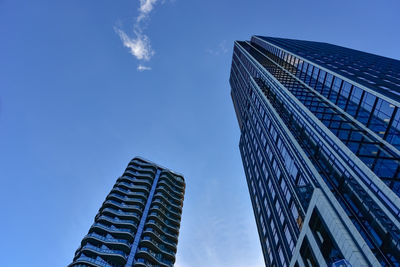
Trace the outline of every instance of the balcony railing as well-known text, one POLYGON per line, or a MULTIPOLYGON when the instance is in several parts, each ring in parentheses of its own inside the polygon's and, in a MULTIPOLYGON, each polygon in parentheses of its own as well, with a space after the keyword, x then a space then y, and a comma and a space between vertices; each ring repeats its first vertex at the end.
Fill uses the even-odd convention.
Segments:
POLYGON ((107 196, 110 197, 115 197, 123 201, 130 202, 138 202, 144 204, 145 204, 145 201, 141 200, 143 199, 134 198, 126 196, 121 195, 117 193, 111 193, 107 196))
POLYGON ((175 252, 173 250, 169 249, 164 245, 160 243, 154 239, 148 236, 144 236, 142 240, 143 241, 148 241, 150 242, 158 248, 161 252, 170 254, 170 256, 174 257, 175 252))
POLYGON ((132 230, 123 228, 119 228, 114 226, 107 226, 103 224, 99 223, 95 223, 91 226, 94 227, 98 227, 104 229, 105 231, 120 232, 128 233, 132 235, 132 230))
POLYGON ((102 213, 106 212, 110 212, 117 215, 122 216, 134 216, 138 218, 139 218, 139 214, 135 212, 128 212, 120 210, 116 210, 112 208, 104 208, 102 211, 102 213))
POLYGON ((126 255, 123 251, 110 249, 108 248, 101 247, 97 247, 88 243, 81 247, 81 250, 87 249, 103 254, 112 254, 121 256, 125 259, 126 259, 126 255))
POLYGON ((130 209, 137 209, 141 211, 144 209, 141 206, 137 205, 131 205, 123 203, 117 202, 119 201, 111 200, 107 200, 103 203, 106 204, 114 204, 120 207, 130 209))
POLYGON ((140 249, 139 247, 138 253, 143 252, 150 254, 150 255, 160 263, 164 264, 168 266, 172 266, 173 262, 165 259, 163 257, 161 254, 162 253, 156 253, 150 249, 145 247, 141 247, 140 249))
POLYGON ((150 227, 147 227, 144 232, 150 232, 152 233, 159 238, 164 242, 170 244, 172 246, 176 247, 176 243, 173 242, 169 239, 163 235, 162 235, 158 232, 150 227))
POLYGON ((88 262, 94 265, 105 267, 114 267, 114 266, 109 264, 108 262, 104 260, 99 257, 95 258, 88 257, 82 254, 80 254, 82 255, 78 258, 70 265, 68 266, 74 266, 74 264, 81 262, 88 262))
POLYGON ((143 192, 134 191, 125 189, 121 187, 117 186, 116 186, 111 190, 113 191, 117 191, 130 195, 136 195, 145 196, 143 197, 147 198, 147 194, 143 192))
POLYGON ((87 233, 86 237, 92 237, 99 240, 106 242, 113 243, 122 243, 126 245, 130 246, 130 242, 124 239, 118 239, 110 237, 106 237, 93 232, 88 234, 87 233))
POLYGON ((105 215, 102 215, 98 217, 98 220, 103 219, 116 223, 124 224, 128 224, 135 225, 136 227, 137 223, 135 221, 131 220, 126 220, 115 218, 105 215))

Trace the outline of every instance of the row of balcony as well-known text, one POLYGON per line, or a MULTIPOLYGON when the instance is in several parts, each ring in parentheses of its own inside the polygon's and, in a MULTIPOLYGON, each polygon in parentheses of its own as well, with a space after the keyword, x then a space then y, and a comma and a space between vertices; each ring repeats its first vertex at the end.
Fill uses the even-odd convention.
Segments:
POLYGON ((96 252, 100 254, 107 255, 119 256, 126 260, 127 254, 124 252, 120 250, 112 249, 108 248, 106 245, 96 246, 88 242, 80 248, 81 251, 86 250, 91 250, 96 252))
POLYGON ((154 204, 150 207, 150 211, 154 210, 159 212, 165 217, 169 220, 173 221, 175 223, 179 226, 180 224, 180 218, 179 214, 178 214, 171 212, 167 211, 167 208, 163 205, 161 205, 157 203, 155 204, 154 204))
POLYGON ((137 171, 125 170, 124 174, 122 175, 124 176, 128 176, 132 175, 133 177, 140 178, 148 179, 152 182, 154 178, 155 174, 154 173, 148 174, 150 173, 142 173, 137 171))
POLYGON ((116 192, 125 194, 131 196, 138 196, 142 197, 147 200, 147 196, 148 194, 143 192, 131 191, 133 190, 122 188, 124 187, 116 186, 112 189, 111 193, 112 192, 116 192))
POLYGON ((177 181, 175 177, 170 175, 165 175, 165 173, 161 173, 160 178, 159 180, 164 181, 170 185, 173 189, 174 191, 179 192, 183 192, 185 189, 185 184, 183 183, 177 183, 177 181))
POLYGON ((159 239, 159 241, 170 246, 172 248, 176 249, 177 242, 175 241, 177 240, 176 238, 174 242, 173 239, 167 237, 162 231, 163 230, 157 230, 154 228, 150 227, 146 227, 143 233, 144 237, 146 235, 151 235, 159 239))
POLYGON ((155 249, 159 250, 159 252, 164 253, 166 257, 168 257, 172 259, 172 261, 175 257, 175 251, 169 248, 165 245, 164 244, 157 241, 149 236, 144 236, 141 241, 141 243, 140 243, 142 247, 146 246, 149 247, 149 246, 155 249))
POLYGON ((161 191, 165 192, 168 196, 168 197, 173 199, 175 202, 180 204, 183 198, 183 196, 178 194, 175 192, 174 192, 168 187, 164 185, 159 185, 158 187, 157 185, 156 191, 161 191))
POLYGON ((107 214, 111 213, 119 217, 131 218, 140 219, 140 217, 139 213, 135 212, 130 212, 124 211, 119 209, 117 210, 113 208, 106 207, 101 210, 101 213, 98 214, 96 218, 101 216, 103 214, 107 214))
POLYGON ((179 230, 179 224, 178 224, 174 221, 170 220, 163 215, 161 216, 159 212, 157 211, 151 211, 148 217, 151 219, 155 218, 157 221, 161 222, 165 225, 178 232, 179 230))
POLYGON ((173 186, 175 190, 179 192, 183 192, 185 188, 185 186, 184 182, 181 182, 176 179, 176 177, 172 176, 170 173, 166 172, 162 172, 160 176, 160 180, 162 180, 164 179, 170 182, 171 186, 173 186))
POLYGON ((145 172, 154 173, 156 172, 156 168, 154 166, 148 167, 149 166, 144 167, 140 165, 135 164, 131 164, 131 162, 127 167, 126 169, 131 169, 141 172, 145 172))
POLYGON ((114 244, 119 245, 117 244, 122 244, 130 248, 131 244, 128 240, 115 238, 108 233, 106 236, 102 235, 99 234, 95 232, 91 232, 84 237, 83 241, 86 239, 95 239, 102 242, 109 244, 113 243, 114 244))
POLYGON ((140 247, 136 255, 137 261, 136 259, 135 264, 139 264, 136 266, 140 266, 140 259, 144 259, 154 263, 160 265, 164 267, 169 267, 173 266, 174 262, 170 260, 165 259, 165 257, 163 257, 162 253, 157 253, 154 251, 146 247, 140 247))
POLYGON ((80 247, 77 251, 76 255, 74 258, 74 264, 79 263, 85 260, 92 264, 95 264, 95 266, 123 266, 126 262, 128 254, 122 251, 114 249, 111 249, 104 245, 96 246, 88 242, 80 247))
POLYGON ((71 267, 73 266, 78 267, 85 267, 89 266, 98 267, 116 267, 115 264, 110 263, 99 256, 91 257, 87 256, 83 253, 81 253, 81 254, 78 258, 74 259, 74 262, 67 267, 71 267))
POLYGON ((127 210, 136 210, 140 212, 144 211, 143 210, 143 207, 138 205, 132 205, 126 204, 122 202, 119 202, 115 200, 107 200, 103 203, 103 207, 107 207, 112 206, 116 207, 120 209, 127 210))
POLYGON ((162 193, 161 192, 157 192, 154 194, 154 198, 159 197, 161 197, 167 205, 173 208, 175 208, 177 213, 181 213, 182 204, 181 203, 177 204, 171 199, 166 196, 162 193))
POLYGON ((156 167, 152 164, 142 160, 143 159, 135 158, 132 160, 131 161, 128 166, 135 164, 137 166, 143 167, 143 166, 156 169, 156 167))
POLYGON ((102 221, 106 221, 109 223, 117 224, 126 226, 131 228, 133 225, 136 230, 137 222, 137 221, 126 219, 120 219, 117 217, 113 217, 105 215, 100 215, 97 219, 96 221, 98 222, 102 221))
POLYGON ((150 186, 152 185, 153 180, 146 176, 147 177, 140 177, 137 175, 136 175, 133 177, 127 176, 126 175, 119 177, 117 180, 117 182, 124 181, 130 183, 144 184, 150 186), (144 178, 145 179, 140 179, 142 178, 144 178))
POLYGON ((96 228, 101 230, 107 232, 118 234, 124 234, 128 235, 132 238, 134 237, 134 233, 135 231, 131 229, 116 227, 113 225, 111 225, 109 226, 102 223, 94 223, 92 226, 92 228, 96 228))
POLYGON ((181 217, 181 208, 176 208, 171 206, 170 207, 168 203, 159 197, 158 198, 154 198, 153 203, 154 204, 158 204, 162 206, 165 209, 177 218, 180 219, 181 217))
POLYGON ((133 203, 139 203, 144 206, 146 203, 143 199, 135 198, 134 197, 130 197, 117 193, 110 193, 107 197, 107 199, 117 199, 124 202, 133 203))
POLYGON ((124 187, 129 190, 132 189, 136 191, 134 192, 138 191, 149 192, 150 190, 150 186, 137 185, 131 182, 120 181, 115 184, 116 186, 120 186, 124 187))
POLYGON ((169 229, 167 227, 163 226, 159 223, 154 220, 149 220, 148 222, 147 220, 146 226, 155 227, 159 229, 165 236, 175 241, 179 240, 178 239, 178 234, 173 232, 169 229))

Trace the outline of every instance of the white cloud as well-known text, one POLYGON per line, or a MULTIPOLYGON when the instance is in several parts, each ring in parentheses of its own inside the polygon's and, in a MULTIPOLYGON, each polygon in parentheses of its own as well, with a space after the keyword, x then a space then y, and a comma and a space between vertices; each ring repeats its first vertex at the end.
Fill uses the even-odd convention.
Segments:
POLYGON ((138 65, 137 69, 138 71, 142 71, 151 70, 151 67, 146 66, 139 64, 141 65, 138 65))
POLYGON ((140 13, 137 19, 137 22, 139 22, 143 19, 148 17, 149 13, 153 10, 154 6, 157 2, 159 0, 140 0, 140 5, 139 9, 140 13))
MULTIPOLYGON (((155 53, 151 46, 150 40, 147 35, 143 33, 144 28, 141 22, 145 19, 148 19, 150 13, 154 8, 155 6, 160 0, 139 0, 139 13, 136 19, 136 22, 133 27, 133 31, 134 37, 130 37, 126 32, 118 28, 114 29, 120 37, 122 41, 124 46, 130 49, 130 53, 138 59, 138 60, 149 61, 155 53)), ((151 70, 151 68, 139 64, 137 71, 151 70)), ((161 0, 163 4, 164 0, 161 0)))
POLYGON ((139 60, 143 60, 147 61, 151 59, 155 52, 153 51, 151 47, 149 38, 145 35, 136 31, 134 31, 136 38, 132 38, 128 36, 125 32, 119 29, 116 29, 116 30, 120 37, 125 47, 129 48, 130 49, 130 53, 134 56, 139 60))

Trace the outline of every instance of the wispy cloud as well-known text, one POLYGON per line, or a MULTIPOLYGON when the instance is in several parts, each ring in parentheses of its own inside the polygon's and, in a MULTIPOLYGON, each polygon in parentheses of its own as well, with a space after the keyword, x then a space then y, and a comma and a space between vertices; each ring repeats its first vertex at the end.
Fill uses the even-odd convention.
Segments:
POLYGON ((226 54, 228 52, 227 43, 226 45, 226 40, 224 40, 220 42, 216 47, 211 49, 207 49, 206 52, 211 55, 220 56, 218 55, 226 54))
MULTIPOLYGON (((144 28, 143 24, 144 20, 148 20, 150 13, 154 8, 157 3, 165 0, 139 0, 140 5, 138 9, 139 13, 134 23, 132 32, 133 34, 133 38, 124 31, 119 28, 115 28, 116 33, 118 34, 125 47, 129 48, 131 54, 141 61, 149 61, 155 53, 151 46, 150 38, 144 33, 144 28)), ((137 68, 138 71, 151 70, 151 68, 143 65, 139 64, 137 68)))
POLYGON ((134 34, 137 36, 134 38, 129 37, 125 32, 119 29, 116 29, 116 31, 119 35, 122 41, 124 46, 130 49, 130 53, 134 56, 139 60, 142 60, 149 61, 154 54, 155 53, 152 49, 151 47, 149 38, 145 35, 134 30, 134 34))
POLYGON ((137 22, 139 22, 144 19, 147 18, 148 18, 149 13, 153 10, 154 6, 158 1, 159 0, 140 0, 140 5, 139 9, 140 13, 138 17, 137 18, 137 22))
POLYGON ((142 71, 151 70, 151 67, 145 66, 140 64, 137 68, 138 71, 142 71))

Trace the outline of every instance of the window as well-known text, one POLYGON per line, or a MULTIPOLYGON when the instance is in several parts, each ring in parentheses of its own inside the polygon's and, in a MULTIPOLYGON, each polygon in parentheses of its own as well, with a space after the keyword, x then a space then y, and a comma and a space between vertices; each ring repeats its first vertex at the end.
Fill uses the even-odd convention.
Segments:
POLYGON ((259 187, 261 194, 262 198, 263 197, 265 192, 264 191, 264 190, 261 180, 259 182, 259 187))
POLYGON ((282 248, 283 247, 279 246, 278 251, 279 256, 281 263, 281 264, 283 267, 287 266, 287 264, 283 253, 282 248))
POLYGON ((293 203, 292 202, 291 210, 293 218, 297 221, 297 220, 299 216, 299 215, 296 205, 293 203))
POLYGON ((375 101, 376 97, 373 95, 369 93, 365 93, 365 96, 362 102, 362 107, 368 111, 371 111, 375 101))
POLYGON ((260 206, 259 201, 257 195, 255 198, 256 206, 258 213, 260 213, 260 206))
POLYGON ((265 226, 264 219, 262 216, 261 219, 260 218, 263 233, 264 237, 266 233, 266 227, 265 226))
POLYGON ((300 250, 300 254, 306 267, 315 267, 319 266, 311 249, 310 250, 310 245, 308 240, 306 236, 305 236, 302 244, 300 250))
POLYGON ((273 254, 271 250, 271 246, 269 241, 267 240, 269 239, 266 239, 267 251, 268 256, 269 254, 269 258, 272 263, 273 260, 273 254))
POLYGON ((341 86, 342 80, 336 77, 335 77, 332 89, 333 89, 333 91, 337 92, 339 91, 341 86))
POLYGON ((319 247, 323 256, 329 266, 330 265, 339 260, 344 258, 337 246, 335 242, 325 224, 322 220, 317 209, 314 209, 310 219, 310 228, 319 247))

